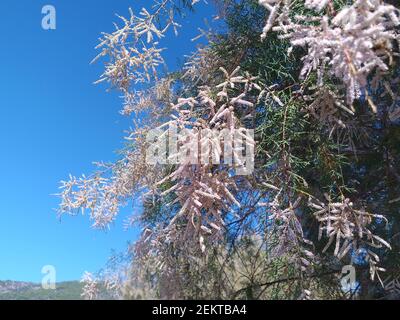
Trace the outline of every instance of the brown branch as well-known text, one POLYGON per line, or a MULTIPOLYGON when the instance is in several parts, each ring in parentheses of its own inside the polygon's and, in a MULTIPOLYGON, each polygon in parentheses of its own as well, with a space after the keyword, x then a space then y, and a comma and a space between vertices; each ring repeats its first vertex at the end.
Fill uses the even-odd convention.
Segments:
MULTIPOLYGON (((263 290, 273 285, 291 281, 294 281, 304 279, 304 277, 300 277, 299 276, 295 277, 290 277, 276 280, 267 282, 260 284, 253 284, 243 288, 236 291, 233 297, 234 300, 240 293, 241 293, 249 289, 256 287, 265 287, 263 290)), ((305 278, 309 279, 321 277, 334 274, 338 274, 342 272, 339 270, 335 270, 333 271, 332 271, 316 274, 311 275, 305 278)))

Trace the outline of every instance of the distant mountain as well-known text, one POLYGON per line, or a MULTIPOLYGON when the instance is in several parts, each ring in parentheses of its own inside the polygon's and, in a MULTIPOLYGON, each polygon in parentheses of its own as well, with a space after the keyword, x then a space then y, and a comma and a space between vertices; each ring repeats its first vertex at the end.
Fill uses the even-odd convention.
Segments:
POLYGON ((57 284, 55 290, 47 290, 43 289, 41 285, 33 283, 28 282, 10 281, 0 281, 0 300, 82 300, 81 294, 82 290, 82 284, 78 281, 62 282, 57 284))

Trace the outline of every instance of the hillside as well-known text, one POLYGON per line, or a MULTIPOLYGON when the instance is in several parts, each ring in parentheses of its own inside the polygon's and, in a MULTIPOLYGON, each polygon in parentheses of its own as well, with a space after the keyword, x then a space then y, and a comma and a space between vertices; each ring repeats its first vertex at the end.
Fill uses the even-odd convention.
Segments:
POLYGON ((55 290, 48 290, 42 289, 41 285, 33 283, 28 282, 8 281, 0 281, 0 300, 81 300, 82 284, 78 281, 74 281, 58 283, 55 290))

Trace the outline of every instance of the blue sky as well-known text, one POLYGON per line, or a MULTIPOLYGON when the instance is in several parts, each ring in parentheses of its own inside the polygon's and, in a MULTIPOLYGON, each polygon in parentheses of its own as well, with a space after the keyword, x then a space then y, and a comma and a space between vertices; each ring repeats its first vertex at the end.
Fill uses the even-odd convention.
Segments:
MULTIPOLYGON (((96 53, 94 49, 101 31, 113 31, 112 21, 116 21, 115 13, 127 15, 129 6, 137 10, 144 4, 149 5, 150 1, 127 0, 83 0, 79 1, 59 0, 38 1, 34 0, 1 0, 0 5, 0 33, 1 37, 0 64, 1 68, 0 91, 0 280, 18 280, 39 282, 42 278, 41 270, 44 265, 55 265, 57 272, 57 281, 80 279, 85 270, 96 271, 104 265, 112 249, 123 250, 128 242, 137 236, 137 230, 122 231, 123 216, 108 233, 92 230, 87 216, 65 217, 59 221, 54 210, 58 204, 58 199, 50 194, 58 192, 58 181, 67 178, 68 174, 90 173, 93 169, 92 161, 108 161, 116 158, 115 151, 122 146, 123 131, 130 123, 120 115, 121 103, 117 93, 106 93, 106 86, 92 84, 102 72, 102 64, 88 65, 96 53), (41 28, 41 8, 47 4, 54 5, 57 11, 57 30, 46 31, 41 28)), ((175 39, 172 33, 164 44, 168 48, 166 59, 170 68, 176 67, 179 59, 193 50, 195 45, 189 40, 197 34, 197 26, 203 26, 203 18, 210 16, 212 8, 200 4, 199 12, 186 18, 179 37, 175 39)))

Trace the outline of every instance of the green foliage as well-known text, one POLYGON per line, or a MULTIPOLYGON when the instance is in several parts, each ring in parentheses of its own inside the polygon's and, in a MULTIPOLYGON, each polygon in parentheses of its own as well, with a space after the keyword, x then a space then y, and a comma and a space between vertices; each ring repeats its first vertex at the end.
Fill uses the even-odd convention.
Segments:
MULTIPOLYGON (((377 285, 378 272, 387 269, 387 276, 395 277, 399 273, 400 223, 399 219, 400 203, 400 154, 399 121, 392 121, 389 115, 398 104, 399 58, 389 54, 391 72, 377 78, 375 73, 364 72, 359 78, 348 52, 346 70, 341 72, 337 62, 335 74, 326 72, 335 62, 320 54, 331 63, 323 64, 320 57, 311 61, 304 80, 300 75, 305 55, 308 42, 298 37, 303 46, 292 48, 288 38, 270 31, 264 40, 260 37, 269 13, 255 0, 217 0, 226 24, 219 33, 209 36, 210 44, 197 57, 194 74, 187 79, 181 79, 187 68, 165 77, 175 83, 165 100, 154 105, 160 107, 160 122, 168 118, 171 103, 179 111, 174 102, 175 98, 196 96, 200 88, 207 92, 206 97, 223 110, 229 106, 231 119, 256 130, 256 164, 254 173, 247 178, 235 177, 236 196, 241 205, 217 206, 225 200, 209 194, 207 201, 199 201, 170 223, 195 192, 177 192, 193 186, 192 176, 154 184, 155 191, 146 194, 141 222, 145 229, 139 244, 124 297, 129 298, 210 299, 283 299, 312 298, 328 299, 367 298, 385 298, 385 294, 377 285), (238 108, 227 93, 238 93, 233 80, 239 70, 253 86, 242 95, 249 99, 238 108), (356 267, 358 288, 347 293, 341 287, 339 276, 343 266, 350 264, 356 267), (214 233, 201 222, 206 215, 218 210, 216 230, 224 228, 222 233, 214 233), (219 95, 228 99, 216 101, 215 86, 225 81, 219 95), (361 96, 358 92, 363 82, 369 83, 361 96), (168 233, 157 232, 168 228, 168 233), (388 239, 392 247, 387 244, 384 239, 388 239), (217 104, 226 101, 222 107, 217 104)), ((326 24, 348 2, 340 0, 330 2, 323 13, 304 8, 304 1, 292 0, 290 10, 291 18, 300 15, 315 18, 327 13, 326 24)), ((201 103, 191 105, 190 116, 207 126, 211 111, 201 103)), ((170 176, 176 167, 155 167, 156 178, 170 176)), ((304 22, 300 27, 306 30, 321 26, 321 21, 297 19, 304 22)), ((212 187, 222 185, 217 179, 205 186, 216 194, 212 187)), ((144 166, 131 175, 123 176, 137 179, 144 166)), ((215 168, 210 166, 207 177, 214 178, 215 168)), ((193 176, 201 176, 201 171, 194 167, 193 176)), ((193 126, 192 120, 185 120, 185 126, 193 126)), ((183 6, 191 8, 190 1, 183 1, 183 6)), ((136 149, 132 143, 127 149, 136 149)))

